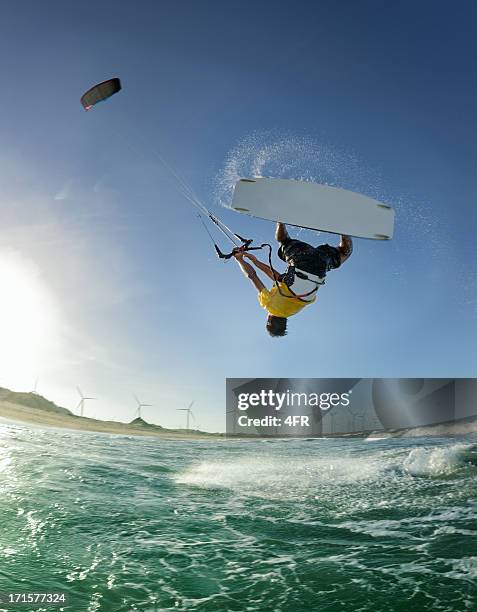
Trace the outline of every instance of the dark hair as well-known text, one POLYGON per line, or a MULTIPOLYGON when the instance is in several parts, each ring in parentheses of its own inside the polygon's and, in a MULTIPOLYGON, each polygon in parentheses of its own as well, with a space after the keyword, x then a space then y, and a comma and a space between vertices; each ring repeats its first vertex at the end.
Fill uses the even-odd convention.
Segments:
POLYGON ((278 337, 285 336, 287 332, 286 333, 287 322, 287 318, 283 317, 278 317, 273 315, 269 315, 267 319, 266 328, 269 333, 271 337, 278 337))

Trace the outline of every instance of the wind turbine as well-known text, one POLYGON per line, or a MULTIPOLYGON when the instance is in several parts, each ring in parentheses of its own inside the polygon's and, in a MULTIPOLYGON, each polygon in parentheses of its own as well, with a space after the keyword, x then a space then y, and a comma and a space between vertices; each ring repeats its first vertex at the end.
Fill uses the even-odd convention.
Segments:
POLYGON ((35 380, 35 382, 33 390, 31 392, 32 394, 37 395, 38 395, 38 386, 39 378, 38 376, 35 380))
POLYGON ((134 398, 137 404, 137 418, 142 418, 141 415, 141 408, 146 407, 152 407, 152 405, 143 403, 142 404, 136 395, 134 395, 134 398))
POLYGON ((335 416, 336 416, 333 411, 333 408, 332 408, 326 412, 325 415, 326 416, 328 421, 329 421, 329 429, 328 434, 332 436, 335 432, 335 416))
POLYGON ((195 418, 194 415, 191 410, 192 405, 193 405, 195 400, 193 401, 192 401, 188 407, 188 408, 181 409, 177 409, 175 410, 181 411, 185 411, 187 414, 186 429, 188 430, 190 429, 189 425, 190 421, 190 417, 191 415, 193 419, 195 422, 195 418))
POLYGON ((80 411, 80 416, 83 417, 84 407, 86 401, 89 400, 93 400, 97 399, 93 397, 88 397, 84 396, 79 386, 77 386, 77 390, 80 397, 81 398, 79 402, 77 407, 80 411))
POLYGON ((352 431, 356 433, 362 432, 364 430, 365 418, 365 414, 363 410, 357 409, 352 410, 349 405, 347 408, 348 413, 351 418, 352 424, 352 431), (360 430, 357 424, 358 419, 362 420, 361 421, 361 428, 360 430))

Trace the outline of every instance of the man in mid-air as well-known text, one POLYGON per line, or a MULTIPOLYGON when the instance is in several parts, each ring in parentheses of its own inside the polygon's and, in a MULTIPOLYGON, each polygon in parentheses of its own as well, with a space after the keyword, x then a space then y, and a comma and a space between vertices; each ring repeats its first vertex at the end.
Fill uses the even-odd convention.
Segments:
POLYGON ((338 247, 333 247, 327 244, 316 247, 290 237, 284 223, 277 223, 275 238, 280 244, 277 255, 289 265, 285 274, 279 274, 268 265, 260 261, 253 255, 247 251, 238 249, 234 255, 242 270, 258 291, 258 298, 261 305, 268 313, 266 328, 270 335, 274 337, 286 335, 287 319, 315 301, 318 289, 323 284, 327 271, 337 268, 350 257, 353 247, 351 238, 345 235, 341 235, 341 241, 338 247), (263 284, 253 266, 244 259, 249 260, 256 268, 266 274, 275 284, 270 290, 263 284))

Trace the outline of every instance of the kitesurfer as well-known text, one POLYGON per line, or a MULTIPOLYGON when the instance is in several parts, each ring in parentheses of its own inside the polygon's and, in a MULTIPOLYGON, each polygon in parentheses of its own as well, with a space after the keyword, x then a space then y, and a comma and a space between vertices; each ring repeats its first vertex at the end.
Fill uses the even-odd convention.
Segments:
POLYGON ((287 318, 297 313, 316 300, 316 294, 320 286, 324 283, 327 271, 340 267, 350 256, 354 247, 350 236, 342 235, 338 248, 325 244, 315 247, 302 241, 290 238, 286 226, 282 223, 277 223, 275 238, 280 244, 277 255, 289 266, 284 274, 279 274, 273 267, 262 262, 249 252, 239 248, 233 253, 242 270, 258 291, 258 298, 261 305, 268 313, 266 328, 270 335, 274 337, 286 335, 287 318), (268 276, 274 283, 273 287, 269 290, 259 278, 253 266, 268 276), (253 265, 249 263, 245 259, 249 260, 253 265))

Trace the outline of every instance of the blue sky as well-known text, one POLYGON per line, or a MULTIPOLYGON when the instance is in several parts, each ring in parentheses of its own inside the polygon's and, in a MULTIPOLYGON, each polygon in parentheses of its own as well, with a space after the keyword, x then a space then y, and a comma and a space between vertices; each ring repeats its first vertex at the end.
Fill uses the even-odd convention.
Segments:
MULTIPOLYGON (((5 299, 0 330, 10 340, 2 347, 0 385, 18 389, 32 389, 37 376, 39 392, 72 409, 77 403, 76 384, 98 399, 87 407, 90 416, 128 420, 133 417, 133 392, 155 407, 143 412, 148 420, 175 427, 185 419, 176 410, 196 399, 196 417, 203 429, 222 429, 226 377, 474 376, 476 369, 477 270, 475 264, 476 129, 476 8, 472 2, 281 2, 98 2, 90 4, 17 0, 0 8, 0 69, 2 77, 2 112, 0 118, 0 270, 5 299), (397 212, 395 240, 385 244, 356 239, 354 255, 342 269, 331 274, 315 305, 289 321, 289 336, 272 340, 264 329, 265 315, 234 262, 218 262, 191 209, 157 159, 164 155, 215 213, 227 201, 234 179, 258 170, 265 176, 315 179, 358 191, 393 204, 397 212), (78 99, 91 84, 114 76, 122 78, 123 92, 86 114, 78 99)), ((224 209, 222 218, 239 232, 260 241, 271 239, 273 227, 267 222, 242 218, 224 209)), ((314 243, 337 241, 335 236, 305 232, 301 237, 314 243)))

